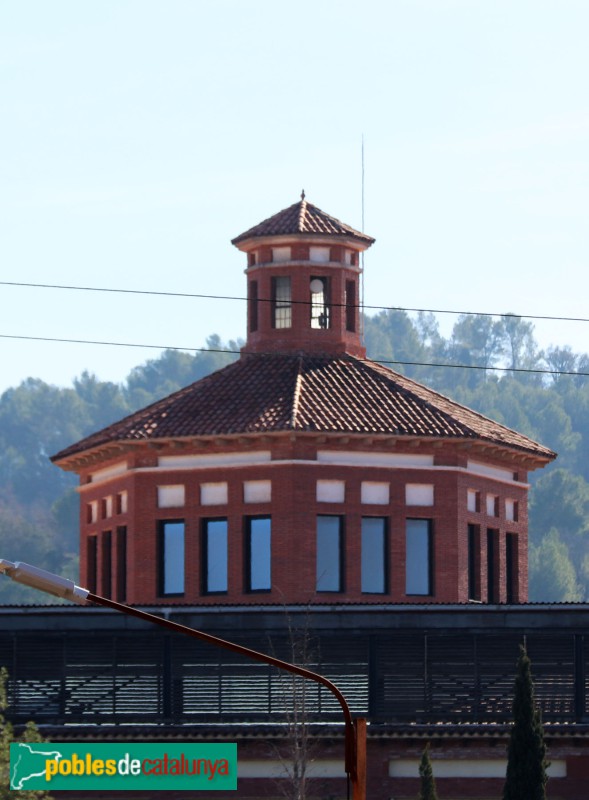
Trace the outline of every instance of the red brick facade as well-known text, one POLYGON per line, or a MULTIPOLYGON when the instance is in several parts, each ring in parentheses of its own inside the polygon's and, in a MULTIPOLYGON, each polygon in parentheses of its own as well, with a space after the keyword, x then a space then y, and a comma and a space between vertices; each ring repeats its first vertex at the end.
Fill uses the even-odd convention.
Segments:
MULTIPOLYGON (((206 455, 238 455, 237 466, 194 466, 173 469, 158 465, 158 459, 177 456, 178 450, 142 448, 125 463, 125 473, 84 485, 81 491, 82 583, 132 603, 307 602, 466 602, 470 599, 499 602, 524 602, 527 597, 527 524, 525 472, 509 482, 476 473, 477 464, 448 446, 427 452, 426 447, 394 451, 401 466, 389 467, 370 464, 380 452, 360 441, 326 449, 313 435, 293 440, 277 437, 261 445, 253 441, 250 447, 214 444, 206 448, 206 455), (341 592, 316 592, 316 517, 329 516, 341 518, 341 592), (421 596, 405 592, 407 519, 431 520, 431 591, 421 596), (159 590, 163 556, 158 541, 161 521, 180 520, 185 524, 185 590, 180 596, 168 597, 159 590), (262 592, 247 592, 246 520, 253 517, 271 517, 271 590, 262 592), (226 519, 228 540, 227 591, 207 594, 203 586, 203 520, 226 519), (366 517, 384 518, 386 584, 380 593, 361 591, 361 523, 366 517), (158 487, 183 487, 184 504, 158 508, 158 487), (271 493, 266 501, 245 502, 243 488, 251 482, 264 482, 271 493), (226 502, 202 503, 202 485, 214 484, 227 492, 226 502), (388 502, 361 502, 365 486, 376 486, 389 495, 388 502), (343 496, 332 501, 318 500, 318 480, 336 488, 343 496), (518 554, 510 572, 511 586, 507 586, 507 537, 510 533, 518 554), (493 585, 489 585, 488 536, 495 536, 493 585), (428 504, 415 504, 406 487, 424 487, 428 504), (474 587, 471 567, 469 587, 469 524, 474 536, 474 587), (432 462, 432 466, 402 466, 404 458, 413 459, 416 454, 432 462), (367 459, 364 466, 329 463, 330 453, 338 460, 367 459), (96 542, 96 568, 88 565, 89 542, 96 542), (468 492, 476 493, 479 511, 468 511, 468 492), (116 540, 126 530, 124 562, 116 540), (127 511, 121 509, 120 497, 126 493, 127 511), (519 513, 505 513, 513 502, 519 513), (253 463, 262 454, 268 460, 258 463, 253 463), (486 499, 493 498, 492 515, 486 499), (318 455, 328 460, 318 463, 318 455)), ((192 458, 185 450, 180 457, 192 458)))

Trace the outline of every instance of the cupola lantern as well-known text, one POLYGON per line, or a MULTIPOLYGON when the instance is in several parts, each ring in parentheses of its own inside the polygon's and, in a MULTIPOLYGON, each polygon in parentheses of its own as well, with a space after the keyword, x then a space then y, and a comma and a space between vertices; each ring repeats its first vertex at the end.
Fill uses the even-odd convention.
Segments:
POLYGON ((300 352, 365 357, 360 335, 360 256, 375 240, 339 221, 307 201, 303 190, 299 202, 283 210, 233 239, 232 243, 247 255, 248 299, 248 331, 245 352, 300 352))

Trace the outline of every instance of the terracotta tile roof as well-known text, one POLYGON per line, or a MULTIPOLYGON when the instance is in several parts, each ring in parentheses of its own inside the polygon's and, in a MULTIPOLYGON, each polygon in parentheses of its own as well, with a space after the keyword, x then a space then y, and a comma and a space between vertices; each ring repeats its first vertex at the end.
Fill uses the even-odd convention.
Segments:
POLYGON ((349 356, 319 356, 288 354, 253 354, 244 356, 238 361, 76 443, 52 457, 56 461, 112 442, 156 440, 181 437, 284 432, 288 431, 480 440, 513 449, 548 461, 556 456, 553 452, 525 436, 487 418, 412 380, 378 364, 349 356))
POLYGON ((270 217, 231 240, 232 244, 236 245, 243 241, 252 238, 293 234, 307 234, 331 236, 343 236, 355 239, 368 244, 373 244, 374 239, 331 216, 309 202, 303 197, 300 201, 270 217))

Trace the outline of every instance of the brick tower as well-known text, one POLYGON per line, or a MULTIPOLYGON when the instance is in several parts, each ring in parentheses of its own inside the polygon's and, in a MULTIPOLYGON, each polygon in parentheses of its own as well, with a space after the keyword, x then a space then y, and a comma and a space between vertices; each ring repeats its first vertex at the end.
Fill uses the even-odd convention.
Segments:
POLYGON ((239 361, 61 451, 52 461, 80 475, 81 519, 81 583, 92 590, 133 604, 310 603, 523 602, 527 600, 527 473, 555 458, 549 449, 389 369, 366 359, 360 336, 359 294, 360 254, 375 241, 310 204, 302 195, 301 200, 235 238, 232 243, 247 255, 248 334, 239 361))

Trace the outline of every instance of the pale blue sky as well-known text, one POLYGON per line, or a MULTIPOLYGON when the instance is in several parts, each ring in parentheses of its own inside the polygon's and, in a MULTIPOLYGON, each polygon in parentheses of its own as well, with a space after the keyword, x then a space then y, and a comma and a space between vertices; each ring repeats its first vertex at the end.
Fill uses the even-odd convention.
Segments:
MULTIPOLYGON (((232 248, 230 238, 297 200, 303 186, 310 201, 349 224, 361 227, 361 138, 365 139, 366 231, 378 240, 366 257, 366 304, 587 317, 589 242, 587 219, 589 204, 589 4, 584 0, 300 0, 296 3, 255 0, 0 0, 0 280, 196 293, 244 295, 243 256, 232 248)), ((245 305, 240 302, 124 296, 0 286, 0 333, 199 347, 213 331, 228 339, 245 335, 245 305)), ((0 391, 30 375, 65 386, 86 367, 103 379, 122 381, 131 367, 158 353, 139 349, 24 342, 0 338, 0 391)), ((589 324, 535 323, 539 341, 589 351, 589 324)))

